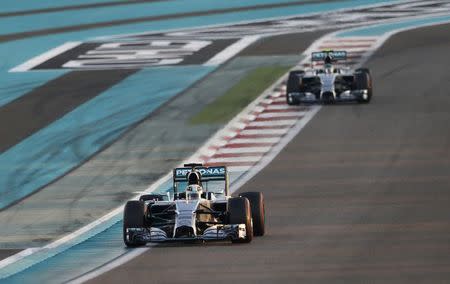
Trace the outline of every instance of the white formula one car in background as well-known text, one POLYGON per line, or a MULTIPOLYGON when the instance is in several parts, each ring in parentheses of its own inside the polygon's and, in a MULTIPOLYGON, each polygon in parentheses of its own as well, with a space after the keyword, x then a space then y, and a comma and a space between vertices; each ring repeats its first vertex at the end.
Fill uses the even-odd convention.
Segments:
POLYGON ((338 67, 334 65, 339 61, 345 61, 347 58, 347 51, 323 51, 321 52, 313 52, 311 58, 311 68, 306 70, 295 70, 290 72, 287 83, 287 88, 286 97, 288 105, 295 105, 313 103, 322 103, 329 104, 337 102, 348 102, 369 103, 372 97, 372 80, 370 72, 367 68, 360 68, 353 70, 347 67, 338 67), (314 67, 314 63, 323 64, 323 68, 314 67))
POLYGON ((186 164, 181 168, 174 168, 173 173, 173 194, 161 195, 152 194, 142 195, 138 201, 128 201, 124 209, 123 228, 123 236, 125 244, 130 247, 142 246, 149 242, 161 242, 180 241, 184 242, 197 241, 211 241, 230 240, 234 243, 247 243, 252 241, 253 236, 262 236, 265 232, 265 223, 264 200, 261 192, 250 192, 242 193, 237 197, 229 197, 228 172, 225 166, 213 167, 206 167, 199 164, 186 164))

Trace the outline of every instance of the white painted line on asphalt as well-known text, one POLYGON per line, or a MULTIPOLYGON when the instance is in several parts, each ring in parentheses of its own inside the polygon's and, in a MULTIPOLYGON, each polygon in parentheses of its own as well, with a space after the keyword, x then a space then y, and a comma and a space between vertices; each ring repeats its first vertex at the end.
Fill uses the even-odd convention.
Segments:
POLYGON ((245 48, 258 40, 261 36, 249 36, 245 37, 229 46, 219 53, 217 54, 205 63, 204 62, 204 66, 217 66, 225 62, 230 59, 236 55, 245 48))
POLYGON ((83 42, 68 42, 55 48, 49 51, 31 59, 22 64, 15 67, 9 70, 9 72, 23 72, 28 71, 33 68, 52 58, 65 52, 81 44, 83 42))
POLYGON ((36 247, 34 248, 28 248, 19 252, 4 259, 0 261, 0 269, 1 269, 17 261, 34 253, 43 249, 40 247, 36 247))

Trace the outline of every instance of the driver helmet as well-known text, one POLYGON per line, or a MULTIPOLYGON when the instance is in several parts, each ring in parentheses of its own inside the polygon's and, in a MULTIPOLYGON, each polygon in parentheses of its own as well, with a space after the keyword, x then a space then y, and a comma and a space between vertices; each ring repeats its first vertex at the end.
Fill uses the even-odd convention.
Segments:
POLYGON ((188 185, 201 185, 200 179, 200 175, 197 171, 193 171, 189 173, 187 177, 188 183, 188 185))
POLYGON ((329 74, 334 72, 334 70, 332 62, 332 56, 328 54, 325 58, 324 61, 324 67, 325 73, 329 74))

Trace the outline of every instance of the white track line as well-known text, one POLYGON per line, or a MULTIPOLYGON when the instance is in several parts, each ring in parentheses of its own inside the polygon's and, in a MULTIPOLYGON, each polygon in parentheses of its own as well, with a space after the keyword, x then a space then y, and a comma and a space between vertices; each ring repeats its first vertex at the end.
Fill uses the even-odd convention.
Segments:
POLYGON ((81 42, 68 42, 44 53, 27 61, 22 64, 15 67, 9 70, 9 72, 24 72, 29 70, 56 56, 81 44, 81 42))
POLYGON ((258 40, 261 36, 249 36, 245 37, 231 45, 210 59, 205 63, 204 62, 204 66, 217 66, 225 62, 236 55, 245 48, 258 40))

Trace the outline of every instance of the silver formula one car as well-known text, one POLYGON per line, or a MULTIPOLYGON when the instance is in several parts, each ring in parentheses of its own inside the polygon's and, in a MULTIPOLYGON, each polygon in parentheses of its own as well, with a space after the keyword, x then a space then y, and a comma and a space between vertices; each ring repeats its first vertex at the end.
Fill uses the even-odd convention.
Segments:
POLYGON ((338 102, 348 102, 369 103, 372 96, 372 80, 370 72, 367 68, 361 68, 354 70, 347 67, 338 67, 334 65, 339 61, 345 61, 347 58, 347 51, 324 51, 320 52, 313 52, 311 58, 311 68, 307 70, 295 70, 290 72, 287 84, 286 100, 289 105, 297 105, 303 103, 323 103, 328 104, 338 102), (316 67, 316 63, 323 64, 323 67, 316 67))
POLYGON ((138 201, 128 201, 124 209, 123 230, 123 236, 125 244, 130 247, 142 246, 149 242, 167 242, 180 241, 184 242, 199 241, 211 241, 230 240, 235 243, 247 243, 252 241, 253 236, 264 236, 265 229, 264 200, 261 192, 244 192, 237 197, 229 197, 227 168, 223 166, 215 167, 206 167, 199 164, 186 164, 181 168, 173 169, 173 192, 166 195, 158 195, 154 194, 142 195, 138 201))

